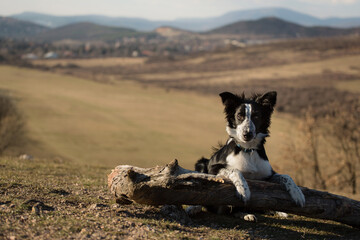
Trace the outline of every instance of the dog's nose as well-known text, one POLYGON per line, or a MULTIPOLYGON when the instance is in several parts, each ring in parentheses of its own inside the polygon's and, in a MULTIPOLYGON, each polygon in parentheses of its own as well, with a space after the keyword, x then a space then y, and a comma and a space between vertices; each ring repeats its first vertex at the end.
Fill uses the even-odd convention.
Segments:
POLYGON ((244 139, 247 141, 251 140, 253 137, 253 133, 251 132, 245 132, 243 135, 244 139))

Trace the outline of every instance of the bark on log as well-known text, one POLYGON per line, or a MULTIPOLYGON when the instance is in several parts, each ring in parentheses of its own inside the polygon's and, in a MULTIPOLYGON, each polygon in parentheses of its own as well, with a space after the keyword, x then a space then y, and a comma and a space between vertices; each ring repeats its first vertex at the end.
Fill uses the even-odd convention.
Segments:
MULTIPOLYGON (((243 202, 235 195, 236 190, 230 180, 221 178, 214 175, 199 173, 185 169, 179 166, 177 160, 174 161, 164 166, 159 166, 151 168, 140 168, 132 166, 124 165, 117 166, 108 177, 108 185, 112 194, 115 196, 117 203, 124 204, 131 204, 133 201, 140 204, 157 205, 223 205, 244 206, 243 202)), ((301 187, 306 199, 306 203, 305 207, 296 206, 286 191, 278 184, 263 181, 247 180, 251 193, 251 199, 246 205, 246 210, 267 210, 280 211, 315 218, 331 220, 339 222, 355 227, 360 228, 360 202, 345 197, 311 189, 301 187)))

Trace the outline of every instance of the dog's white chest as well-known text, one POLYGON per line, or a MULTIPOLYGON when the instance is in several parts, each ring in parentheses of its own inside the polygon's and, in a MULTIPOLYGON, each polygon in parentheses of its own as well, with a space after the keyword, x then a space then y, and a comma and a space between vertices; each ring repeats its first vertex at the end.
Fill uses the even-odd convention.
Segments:
POLYGON ((264 160, 260 158, 259 154, 255 151, 251 153, 247 153, 241 152, 240 153, 235 155, 234 152, 229 155, 226 159, 228 167, 237 169, 241 171, 245 178, 250 179, 257 179, 259 180, 271 176, 272 172, 272 169, 270 164, 269 161, 264 160))

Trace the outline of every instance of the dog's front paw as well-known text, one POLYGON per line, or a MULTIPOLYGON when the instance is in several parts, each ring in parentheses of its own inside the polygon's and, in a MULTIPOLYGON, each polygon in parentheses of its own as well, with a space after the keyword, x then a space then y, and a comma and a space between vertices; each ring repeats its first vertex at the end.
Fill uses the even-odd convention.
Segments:
POLYGON ((238 186, 236 186, 236 190, 237 190, 236 194, 238 198, 239 198, 245 203, 246 203, 250 200, 251 194, 248 186, 246 182, 245 183, 245 184, 238 186))
POLYGON ((296 185, 289 188, 289 193, 293 200, 298 206, 303 207, 305 206, 305 197, 301 190, 298 186, 297 187, 296 185))
POLYGON ((297 205, 303 207, 305 206, 305 197, 301 190, 295 183, 291 177, 287 175, 275 174, 274 174, 270 180, 270 181, 281 184, 281 185, 285 187, 285 188, 289 193, 291 197, 296 204, 297 205))
POLYGON ((218 175, 226 177, 230 179, 234 185, 236 189, 236 195, 245 203, 249 201, 250 199, 250 191, 247 183, 241 172, 237 169, 228 169, 224 168, 219 171, 218 175))
POLYGON ((254 214, 250 214, 241 212, 238 212, 234 214, 234 217, 238 218, 243 219, 246 221, 253 222, 257 222, 257 219, 255 215, 254 214))
POLYGON ((236 188, 236 195, 246 204, 250 199, 251 195, 249 187, 246 180, 245 179, 241 173, 242 172, 236 171, 234 171, 231 175, 230 180, 231 178, 236 188))
POLYGON ((255 215, 253 214, 247 214, 242 218, 246 221, 255 222, 257 222, 257 219, 255 215))

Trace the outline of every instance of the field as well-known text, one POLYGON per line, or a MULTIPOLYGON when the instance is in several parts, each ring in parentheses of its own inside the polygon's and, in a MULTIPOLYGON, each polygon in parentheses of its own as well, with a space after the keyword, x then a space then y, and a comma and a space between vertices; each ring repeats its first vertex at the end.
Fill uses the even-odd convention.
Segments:
POLYGON ((75 66, 87 68, 98 67, 120 66, 125 66, 143 64, 145 60, 144 58, 96 58, 92 59, 71 59, 73 60, 65 59, 50 59, 43 61, 45 60, 35 60, 31 62, 35 65, 42 65, 50 67, 59 66, 66 66, 64 67, 71 66, 75 66))
MULTIPOLYGON (((3 77, 0 81, 0 88, 8 90, 17 101, 18 107, 26 119, 27 134, 29 138, 28 145, 20 151, 39 157, 56 158, 62 158, 76 162, 111 167, 121 164, 130 164, 148 167, 169 162, 176 157, 184 167, 192 168, 195 161, 202 156, 208 156, 211 152, 211 146, 215 146, 219 141, 226 142, 225 121, 222 114, 223 108, 219 97, 212 97, 180 91, 169 91, 156 87, 145 87, 129 81, 115 82, 111 84, 106 84, 85 80, 80 78, 11 67, 0 67, 0 71, 3 77)), ((277 117, 277 113, 273 122, 274 135, 269 142, 270 148, 269 154, 275 154, 280 148, 275 142, 285 134, 290 116, 277 117)))
MULTIPOLYGON (((346 103, 359 100, 360 88, 360 40, 352 39, 336 40, 303 41, 283 42, 240 49, 233 49, 170 59, 99 59, 36 61, 33 68, 21 68, 13 66, 0 66, 0 89, 13 98, 26 123, 25 145, 11 149, 0 158, 0 238, 19 238, 50 239, 76 238, 135 239, 139 238, 240 239, 356 239, 359 234, 358 230, 329 221, 322 221, 295 216, 285 219, 265 214, 259 214, 259 223, 247 223, 240 219, 204 213, 190 221, 186 216, 175 220, 160 207, 134 205, 128 206, 117 206, 106 186, 106 176, 115 165, 126 164, 147 167, 168 163, 176 157, 181 166, 191 169, 198 157, 211 155, 211 147, 226 141, 225 124, 222 104, 217 94, 223 90, 239 92, 278 90, 278 105, 272 121, 271 136, 265 145, 274 170, 292 175, 296 174, 295 163, 281 152, 288 146, 288 140, 300 134, 298 126, 302 121, 302 115, 310 104, 321 113, 322 106, 336 99, 346 103), (14 156, 24 152, 35 157, 31 160, 21 160, 14 156)), ((336 192, 356 199, 360 197, 344 192, 336 192)))
MULTIPOLYGON (((357 98, 359 92, 357 87, 360 83, 360 42, 358 37, 347 38, 296 40, 242 48, 228 49, 210 53, 201 53, 188 56, 175 56, 171 58, 150 58, 136 63, 127 59, 122 65, 112 66, 111 61, 119 61, 115 59, 108 60, 105 65, 103 59, 98 60, 99 67, 87 67, 85 63, 80 60, 78 65, 73 66, 74 60, 55 65, 44 60, 37 60, 35 63, 37 67, 63 74, 73 75, 100 82, 107 83, 129 80, 140 83, 146 86, 157 86, 167 89, 175 89, 188 90, 200 93, 215 95, 225 90, 233 89, 237 92, 262 92, 268 90, 277 90, 279 94, 277 110, 299 116, 312 104, 316 104, 315 108, 319 108, 326 103, 328 99, 335 95, 342 100, 349 94, 357 98)), ((97 60, 90 60, 93 64, 97 60)))
POLYGON ((130 164, 148 166, 165 163, 177 158, 188 167, 192 167, 192 163, 203 154, 209 153, 211 144, 216 144, 219 136, 225 137, 222 115, 213 113, 221 112, 221 105, 214 97, 210 99, 192 94, 170 92, 157 88, 142 88, 131 82, 125 82, 110 84, 102 84, 78 78, 11 67, 1 67, 2 79, 0 83, 0 87, 10 91, 18 103, 20 110, 27 120, 27 131, 30 139, 27 153, 38 157, 58 157, 82 163, 112 167, 118 164, 130 164))
POLYGON ((204 213, 190 220, 185 216, 173 217, 161 207, 142 206, 137 204, 121 206, 116 204, 105 185, 105 177, 109 172, 109 168, 80 165, 67 161, 40 159, 26 161, 15 158, 0 157, 0 238, 5 239, 163 239, 304 239, 358 239, 359 231, 350 227, 329 221, 322 221, 296 216, 291 216, 287 219, 281 219, 272 215, 258 214, 259 221, 255 223, 250 223, 231 217, 204 213))

